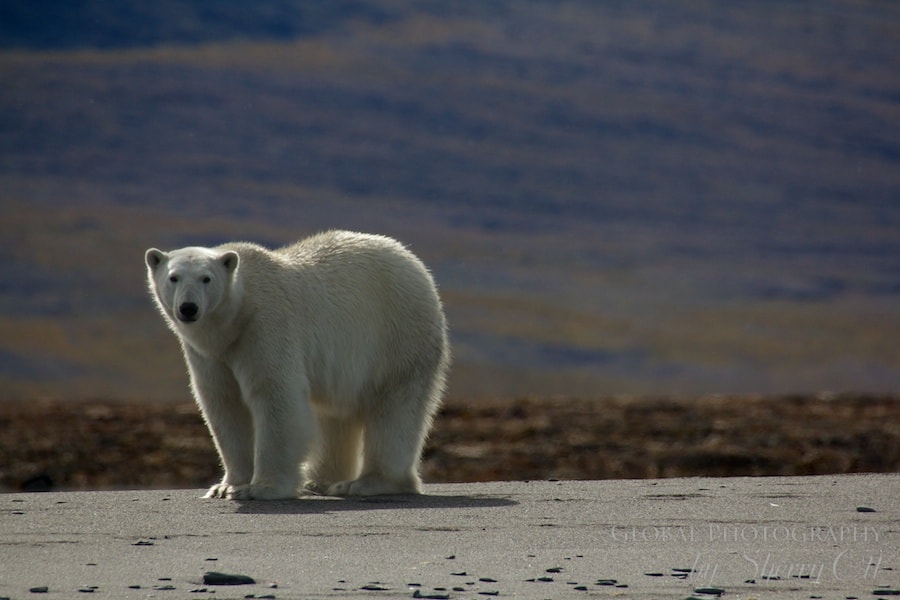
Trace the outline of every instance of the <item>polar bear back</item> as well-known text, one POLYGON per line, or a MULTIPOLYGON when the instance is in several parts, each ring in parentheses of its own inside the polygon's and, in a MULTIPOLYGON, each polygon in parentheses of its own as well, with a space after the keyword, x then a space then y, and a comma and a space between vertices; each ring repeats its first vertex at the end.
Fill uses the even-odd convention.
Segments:
POLYGON ((312 401, 339 413, 357 409, 362 398, 424 373, 445 372, 449 358, 446 323, 434 282, 425 265, 397 241, 381 236, 332 230, 273 251, 249 243, 231 243, 215 248, 220 251, 234 250, 241 256, 238 271, 244 328, 237 342, 238 350, 259 352, 262 339, 269 352, 298 352, 293 358, 308 377, 312 401))

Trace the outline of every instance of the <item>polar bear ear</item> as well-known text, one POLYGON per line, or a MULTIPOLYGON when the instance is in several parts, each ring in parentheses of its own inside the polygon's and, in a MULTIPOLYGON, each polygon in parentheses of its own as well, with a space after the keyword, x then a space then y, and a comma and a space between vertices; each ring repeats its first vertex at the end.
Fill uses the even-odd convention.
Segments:
POLYGON ((233 251, 228 251, 221 255, 219 258, 220 263, 223 265, 227 272, 234 272, 237 268, 239 264, 240 260, 238 253, 233 251))
POLYGON ((167 259, 167 254, 155 248, 146 250, 145 257, 146 264, 153 270, 154 270, 163 262, 167 259))

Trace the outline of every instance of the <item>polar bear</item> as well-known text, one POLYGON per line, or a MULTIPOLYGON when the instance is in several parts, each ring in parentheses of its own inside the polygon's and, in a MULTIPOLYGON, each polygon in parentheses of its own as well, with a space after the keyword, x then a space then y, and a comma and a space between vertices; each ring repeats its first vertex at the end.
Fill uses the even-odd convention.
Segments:
POLYGON ((214 440, 224 466, 224 479, 210 488, 205 497, 241 499, 279 499, 296 497, 301 486, 308 492, 342 496, 422 492, 417 462, 443 392, 450 359, 446 321, 433 278, 421 261, 397 241, 386 237, 345 231, 329 231, 273 251, 251 243, 229 243, 214 248, 192 247, 166 252, 153 248, 145 252, 150 290, 168 326, 180 340, 190 376, 192 390, 214 440))

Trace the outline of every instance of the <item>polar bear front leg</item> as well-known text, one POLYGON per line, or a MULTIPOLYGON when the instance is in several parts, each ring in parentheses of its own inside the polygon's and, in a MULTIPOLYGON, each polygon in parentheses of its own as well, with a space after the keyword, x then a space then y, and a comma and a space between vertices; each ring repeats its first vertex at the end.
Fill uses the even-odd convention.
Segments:
POLYGON ((216 402, 217 406, 212 411, 206 410, 204 412, 222 461, 224 472, 223 481, 210 487, 204 498, 230 498, 236 488, 247 485, 253 478, 254 436, 251 413, 239 399, 230 404, 231 410, 223 410, 222 402, 216 402))
POLYGON ((252 418, 249 410, 242 400, 239 386, 231 372, 225 365, 201 356, 188 347, 186 351, 193 391, 220 457, 225 472, 222 481, 212 486, 204 497, 209 498, 228 498, 235 487, 249 484, 253 476, 253 437, 252 418))
POLYGON ((245 400, 252 414, 254 434, 254 469, 252 479, 248 485, 236 486, 228 493, 230 498, 241 500, 258 499, 262 500, 294 498, 298 495, 302 462, 308 453, 315 434, 315 418, 309 402, 308 386, 304 378, 298 377, 279 382, 275 373, 263 379, 263 383, 255 388, 246 387, 245 400))

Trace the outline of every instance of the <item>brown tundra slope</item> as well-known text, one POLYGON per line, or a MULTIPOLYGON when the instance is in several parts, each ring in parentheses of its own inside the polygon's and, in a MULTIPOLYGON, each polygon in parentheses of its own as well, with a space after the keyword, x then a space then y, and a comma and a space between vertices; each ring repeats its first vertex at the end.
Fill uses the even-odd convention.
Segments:
MULTIPOLYGON (((460 482, 497 480, 647 478, 688 476, 787 475, 900 471, 900 397, 841 395, 829 396, 731 397, 714 396, 686 399, 612 397, 595 399, 553 398, 450 400, 440 413, 425 452, 422 469, 426 482, 460 482)), ((191 403, 128 403, 105 401, 57 402, 46 400, 0 402, 0 491, 59 489, 68 490, 206 487, 220 476, 217 456, 197 409, 191 403)))

